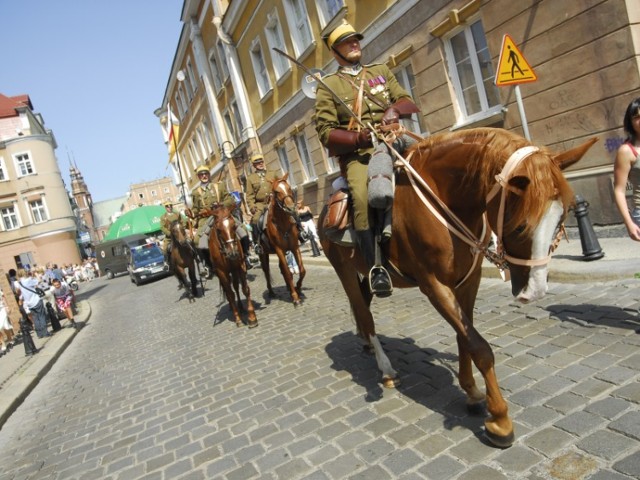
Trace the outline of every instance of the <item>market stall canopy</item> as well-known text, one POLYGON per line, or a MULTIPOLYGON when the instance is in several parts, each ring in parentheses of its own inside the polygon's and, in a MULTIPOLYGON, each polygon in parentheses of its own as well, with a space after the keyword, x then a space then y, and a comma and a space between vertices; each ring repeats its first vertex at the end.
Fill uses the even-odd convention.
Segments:
POLYGON ((114 240, 137 234, 146 234, 161 231, 160 218, 165 212, 165 207, 158 205, 154 206, 142 206, 128 212, 119 217, 110 227, 103 241, 114 240))

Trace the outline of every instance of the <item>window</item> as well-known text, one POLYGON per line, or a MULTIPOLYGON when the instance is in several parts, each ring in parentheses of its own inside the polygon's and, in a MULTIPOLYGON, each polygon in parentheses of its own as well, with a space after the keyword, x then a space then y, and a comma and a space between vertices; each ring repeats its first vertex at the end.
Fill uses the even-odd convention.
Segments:
POLYGON ((183 114, 187 112, 189 107, 189 103, 186 99, 185 93, 185 89, 183 85, 183 82, 181 82, 178 88, 178 97, 182 107, 183 114))
POLYGON ((339 167, 336 161, 336 157, 334 157, 329 155, 329 151, 326 147, 325 149, 324 147, 325 157, 327 160, 327 166, 328 164, 327 173, 329 174, 335 172, 339 170, 339 167))
MULTIPOLYGON (((241 138, 244 131, 244 126, 238 105, 236 99, 231 99, 230 103, 232 110, 235 123, 234 125, 236 130, 236 140, 245 140, 241 138)), ((236 144, 239 142, 235 142, 236 144)))
POLYGON ((192 101, 194 92, 193 83, 191 74, 192 74, 190 67, 190 63, 187 63, 188 67, 182 72, 185 74, 184 81, 182 82, 185 86, 187 97, 189 103, 192 101))
POLYGON ((231 113, 227 110, 226 109, 223 113, 223 117, 227 131, 233 143, 237 145, 238 141, 235 130, 233 120, 232 122, 231 113))
POLYGON ((29 202, 30 209, 32 214, 32 216, 34 223, 40 223, 44 222, 48 220, 48 216, 42 199, 38 199, 33 201, 29 202))
POLYGON ((168 187, 164 187, 163 192, 166 194, 168 194, 170 190, 168 187))
POLYGON ((268 20, 266 26, 265 32, 269 49, 271 56, 276 78, 279 79, 287 72, 291 70, 290 62, 283 56, 273 51, 273 48, 277 48, 282 51, 286 52, 281 26, 276 11, 275 11, 268 15, 268 20))
MULTIPOLYGON (((400 85, 410 94, 416 104, 420 109, 419 98, 419 94, 416 89, 416 84, 411 65, 407 65, 401 67, 396 71, 394 73, 400 85)), ((401 122, 406 129, 420 135, 429 136, 423 124, 421 115, 418 113, 416 114, 412 114, 410 118, 402 119, 401 122)))
POLYGON ((157 194, 156 190, 151 190, 151 195, 152 197, 156 197, 157 195, 157 194))
POLYGON ((289 28, 291 34, 296 56, 300 57, 313 42, 312 33, 304 0, 285 0, 285 7, 289 28))
POLYGON ((213 139, 212 139, 208 121, 205 117, 205 119, 203 119, 203 123, 202 127, 204 132, 204 138, 207 146, 208 152, 209 154, 213 152, 213 139))
POLYGON ((197 92, 198 88, 198 81, 197 77, 194 73, 193 67, 191 62, 190 59, 187 63, 187 81, 190 82, 192 89, 194 93, 197 92))
POLYGON ((281 167, 282 173, 289 173, 288 180, 289 185, 294 188, 296 184, 295 180, 289 159, 287 154, 285 144, 276 147, 276 152, 278 156, 281 167))
POLYGON ((139 199, 144 199, 144 193, 139 193, 138 196, 139 199))
POLYGON ((225 49, 220 39, 217 40, 216 46, 221 67, 222 67, 222 74, 223 82, 227 80, 229 76, 229 71, 225 49))
POLYGON ((444 43, 451 77, 459 108, 463 117, 459 123, 469 123, 483 118, 498 112, 501 107, 497 88, 494 84, 494 70, 481 21, 477 20, 465 26, 461 31, 457 31, 449 38, 445 39, 444 43))
POLYGON ((271 89, 271 86, 268 73, 264 59, 261 45, 258 39, 255 39, 250 48, 250 52, 252 64, 255 74, 259 94, 262 99, 271 89))
POLYGON ((188 144, 188 149, 190 154, 197 164, 198 164, 202 161, 201 160, 198 155, 195 147, 195 143, 192 139, 188 144))
POLYGON ((205 145, 202 132, 202 127, 200 124, 196 129, 196 134, 198 142, 198 145, 201 153, 201 157, 206 159, 208 156, 209 151, 205 145))
POLYGON ((11 206, 0 207, 0 214, 2 218, 3 226, 5 230, 14 230, 20 227, 19 226, 18 217, 16 211, 15 206, 11 205, 11 206))
POLYGON ((34 174, 35 172, 33 164, 28 153, 24 153, 20 154, 16 154, 14 157, 16 165, 16 169, 19 177, 34 174))
POLYGON ((343 0, 316 0, 316 4, 320 20, 321 26, 323 28, 334 18, 343 6, 343 0))
POLYGON ((180 100, 180 96, 177 90, 174 96, 175 103, 177 107, 178 111, 178 115, 180 119, 182 119, 184 115, 184 109, 182 104, 180 100))
POLYGON ((294 138, 299 157, 302 163, 304 173, 307 181, 317 180, 317 177, 312 160, 310 155, 306 138, 304 133, 299 133, 294 136, 294 138))
POLYGON ((8 180, 8 176, 4 160, 1 156, 0 158, 0 181, 8 180))
POLYGON ((214 51, 211 51, 209 57, 209 61, 212 73, 213 80, 215 91, 218 92, 222 87, 222 81, 220 73, 220 69, 214 51))

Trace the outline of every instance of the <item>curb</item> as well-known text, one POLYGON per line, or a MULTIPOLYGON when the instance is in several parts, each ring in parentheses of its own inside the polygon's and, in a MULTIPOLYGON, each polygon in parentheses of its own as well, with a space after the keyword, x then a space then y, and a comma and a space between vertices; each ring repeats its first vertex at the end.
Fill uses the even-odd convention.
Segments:
MULTIPOLYGON (((34 357, 25 357, 24 361, 3 387, 0 391, 0 430, 9 418, 44 377, 79 332, 79 330, 65 327, 54 335, 47 343, 43 345, 34 357)), ((79 313, 76 317, 76 322, 86 325, 91 315, 91 307, 88 301, 78 301, 79 313)))

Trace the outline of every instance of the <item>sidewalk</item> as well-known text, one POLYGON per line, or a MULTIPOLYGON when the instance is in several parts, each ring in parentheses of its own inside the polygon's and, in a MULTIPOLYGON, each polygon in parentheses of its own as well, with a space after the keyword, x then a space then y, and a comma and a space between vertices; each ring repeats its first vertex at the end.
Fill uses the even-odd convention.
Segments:
MULTIPOLYGON (((22 343, 17 344, 0 358, 0 428, 34 388, 54 364, 57 359, 80 331, 72 328, 67 320, 62 320, 61 324, 63 328, 48 338, 40 339, 32 332, 32 338, 38 350, 37 354, 29 356, 25 355, 25 349, 22 343)), ((91 314, 91 306, 87 300, 78 301, 77 308, 78 312, 74 319, 81 327, 85 326, 91 314)))

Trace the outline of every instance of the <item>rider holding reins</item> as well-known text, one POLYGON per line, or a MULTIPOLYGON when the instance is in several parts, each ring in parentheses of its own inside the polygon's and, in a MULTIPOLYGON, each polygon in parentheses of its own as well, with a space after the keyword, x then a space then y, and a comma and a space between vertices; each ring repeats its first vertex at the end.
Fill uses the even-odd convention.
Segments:
MULTIPOLYGON (((373 152, 372 132, 362 127, 354 120, 354 116, 360 118, 361 124, 377 126, 398 123, 400 118, 405 118, 418 111, 408 92, 401 87, 394 75, 385 64, 362 65, 360 40, 364 37, 345 21, 323 39, 339 65, 338 72, 322 77, 324 85, 318 83, 316 101, 316 127, 320 140, 329 150, 330 156, 338 156, 342 175, 347 180, 353 208, 353 220, 358 244, 370 270, 374 265, 375 241, 370 220, 367 185, 368 179, 368 164, 373 152), (335 100, 335 96, 345 100, 351 111, 335 100)), ((391 281, 386 271, 374 270, 374 275, 370 280, 372 292, 379 296, 388 296, 391 292, 391 281)))

